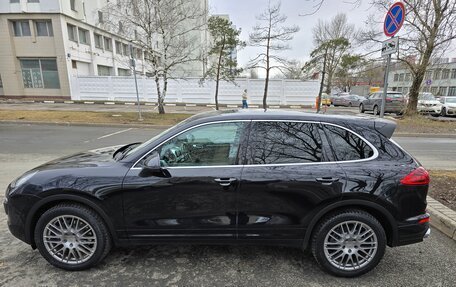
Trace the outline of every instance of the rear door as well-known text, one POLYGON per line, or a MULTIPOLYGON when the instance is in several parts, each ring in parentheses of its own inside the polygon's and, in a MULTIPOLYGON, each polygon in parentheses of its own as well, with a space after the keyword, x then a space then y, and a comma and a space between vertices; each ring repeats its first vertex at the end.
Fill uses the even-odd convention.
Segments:
POLYGON ((268 240, 273 241, 282 240, 291 241, 299 245, 305 233, 308 222, 319 205, 325 201, 337 199, 341 194, 344 183, 344 172, 335 164, 326 162, 327 144, 324 144, 326 139, 321 136, 320 123, 284 121, 253 121, 246 153, 246 164, 243 170, 240 189, 238 197, 238 235, 240 240, 245 241, 268 240))

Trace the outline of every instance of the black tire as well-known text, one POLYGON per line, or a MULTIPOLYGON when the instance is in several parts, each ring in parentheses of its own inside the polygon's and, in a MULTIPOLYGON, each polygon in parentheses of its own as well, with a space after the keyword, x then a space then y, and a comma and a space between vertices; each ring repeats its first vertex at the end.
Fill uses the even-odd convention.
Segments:
POLYGON ((352 107, 352 103, 350 101, 348 104, 348 107, 352 107))
MULTIPOLYGON (((333 275, 341 277, 355 277, 367 273, 377 266, 385 252, 387 239, 384 229, 378 220, 369 213, 357 209, 353 210, 346 210, 331 214, 323 219, 318 225, 313 233, 311 246, 313 255, 320 267, 325 271, 333 275), (366 255, 367 253, 360 247, 352 244, 364 244, 365 243, 354 243, 353 239, 345 239, 341 245, 351 244, 351 247, 343 246, 343 250, 333 252, 339 252, 335 258, 342 256, 342 261, 346 258, 354 258, 355 255, 357 260, 364 254, 369 261, 363 263, 356 268, 352 260, 353 270, 344 270, 340 267, 336 267, 327 257, 326 252, 332 248, 324 249, 326 237, 332 240, 328 235, 333 229, 344 225, 339 225, 344 222, 348 222, 352 224, 357 221, 360 226, 368 226, 375 236, 371 235, 369 237, 376 238, 377 245, 375 253, 370 257, 366 255)), ((328 242, 328 245, 333 244, 328 242)))
POLYGON ((373 114, 375 115, 379 115, 380 113, 378 108, 379 107, 375 105, 373 108, 373 114))
POLYGON ((364 105, 362 104, 360 104, 359 109, 360 113, 364 113, 365 112, 364 105))
POLYGON ((446 109, 443 107, 441 111, 441 116, 446 116, 446 109))
MULTIPOLYGON (((72 271, 84 270, 96 265, 108 254, 112 246, 111 238, 108 229, 100 216, 93 210, 85 206, 74 203, 62 203, 51 208, 42 214, 38 220, 35 228, 34 235, 35 242, 38 249, 42 256, 52 265, 59 268, 72 271), (62 224, 64 229, 68 222, 72 231, 59 236, 55 231, 53 234, 58 236, 50 236, 54 238, 51 247, 49 247, 49 244, 44 242, 46 227, 53 223, 60 225, 63 217, 69 219, 62 224), (88 255, 80 251, 86 251, 90 249, 83 249, 81 245, 89 245, 92 249, 88 255), (88 235, 91 239, 83 242, 81 236, 88 235), (86 225, 85 229, 79 232, 75 231, 80 227, 86 225), (77 255, 81 255, 85 258, 76 259, 77 255), (52 247, 57 251, 51 254, 52 249, 48 251, 52 247), (74 227, 72 217, 80 221, 75 220, 74 227), (68 263, 72 258, 73 255, 73 263, 68 263), (71 249, 69 246, 63 247, 67 244, 71 244, 71 249), (53 256, 64 258, 60 260, 53 256), (67 255, 67 262, 63 262, 67 255), (69 253, 65 256, 67 249, 69 253), (64 251, 59 251, 60 247, 64 251), (68 242, 74 242, 74 248, 72 243, 68 242)), ((57 231, 60 229, 52 229, 57 231)))

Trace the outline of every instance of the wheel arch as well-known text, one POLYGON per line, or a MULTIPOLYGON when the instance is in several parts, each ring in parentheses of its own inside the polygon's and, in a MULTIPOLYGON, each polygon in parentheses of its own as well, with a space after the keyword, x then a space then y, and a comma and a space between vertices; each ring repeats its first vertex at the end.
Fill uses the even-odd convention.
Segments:
POLYGON ((386 233, 388 246, 393 246, 397 245, 398 231, 396 221, 389 211, 380 205, 369 201, 352 199, 348 199, 329 204, 324 207, 313 216, 306 230, 303 243, 303 249, 310 247, 310 242, 314 231, 320 221, 326 216, 331 213, 346 209, 357 209, 365 211, 374 216, 382 225, 386 233))
POLYGON ((66 194, 64 195, 54 195, 46 197, 37 202, 31 209, 27 216, 25 224, 25 241, 31 244, 32 248, 36 248, 33 234, 38 220, 41 215, 47 210, 52 207, 61 203, 77 203, 85 206, 93 210, 101 217, 103 221, 106 225, 113 241, 113 242, 117 242, 117 236, 113 225, 105 211, 93 200, 90 199, 83 196, 70 194, 66 194))

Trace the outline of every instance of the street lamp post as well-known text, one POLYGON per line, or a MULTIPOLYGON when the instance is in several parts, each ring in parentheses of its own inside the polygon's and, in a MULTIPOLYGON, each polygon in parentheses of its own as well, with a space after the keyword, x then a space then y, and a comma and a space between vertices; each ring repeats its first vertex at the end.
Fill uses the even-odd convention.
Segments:
POLYGON ((139 121, 143 121, 140 104, 138 86, 136 72, 136 64, 133 51, 133 46, 131 43, 129 44, 131 59, 131 64, 134 76, 136 92, 137 101, 138 111, 139 118, 138 119, 139 121))

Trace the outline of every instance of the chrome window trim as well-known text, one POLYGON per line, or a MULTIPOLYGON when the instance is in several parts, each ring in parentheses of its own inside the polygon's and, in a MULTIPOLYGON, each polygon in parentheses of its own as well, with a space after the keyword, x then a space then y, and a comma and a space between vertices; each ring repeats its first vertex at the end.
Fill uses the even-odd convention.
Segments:
POLYGON ((379 154, 378 150, 366 139, 354 131, 342 126, 332 123, 316 121, 297 120, 265 119, 259 119, 257 120, 229 120, 216 121, 205 123, 199 124, 188 128, 182 131, 170 138, 162 142, 158 145, 148 152, 137 161, 135 163, 130 170, 141 170, 141 167, 136 167, 137 164, 155 150, 166 142, 183 133, 194 128, 211 124, 223 123, 242 122, 295 122, 315 124, 329 125, 341 128, 355 135, 368 144, 374 153, 371 157, 364 159, 341 161, 316 162, 304 163, 293 163, 271 164, 260 164, 238 165, 198 166, 167 167, 165 168, 171 170, 175 169, 179 169, 212 168, 217 168, 260 167, 270 167, 291 166, 312 165, 333 164, 356 163, 370 161, 374 160, 378 158, 379 154))

